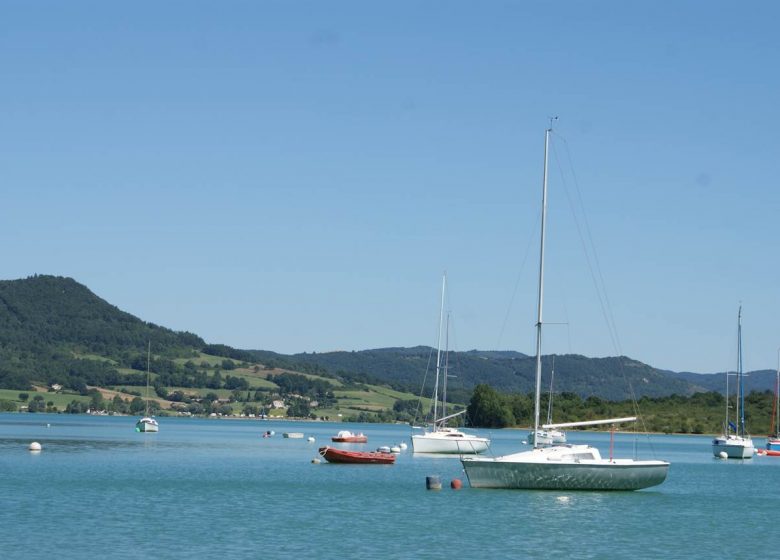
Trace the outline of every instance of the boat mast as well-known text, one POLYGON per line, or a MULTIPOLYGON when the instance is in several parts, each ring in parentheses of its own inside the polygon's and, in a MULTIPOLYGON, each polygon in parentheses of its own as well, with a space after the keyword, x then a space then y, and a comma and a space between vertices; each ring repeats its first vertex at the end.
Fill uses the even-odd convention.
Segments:
POLYGON ((548 151, 549 141, 549 137, 552 130, 552 123, 557 117, 550 119, 550 126, 545 132, 542 206, 540 252, 539 280, 538 289, 538 310, 536 328, 537 332, 536 349, 536 372, 535 395, 534 422, 534 448, 539 447, 537 433, 539 429, 540 411, 541 367, 542 335, 543 301, 544 259, 545 235, 547 204, 548 151))
POLYGON ((441 420, 442 428, 446 422, 445 418, 447 417, 447 409, 446 405, 447 401, 447 390, 449 365, 449 334, 450 312, 447 312, 445 335, 445 346, 444 361, 442 381, 442 416, 441 420))
POLYGON ((150 341, 148 341, 147 364, 147 376, 146 393, 146 397, 145 416, 148 417, 149 415, 149 392, 150 370, 150 341))
POLYGON ((744 437, 745 433, 744 424, 744 390, 742 354, 741 335, 741 306, 740 304, 738 315, 738 389, 737 416, 739 423, 739 436, 744 437))
POLYGON ((547 424, 552 424, 552 417, 553 395, 554 373, 554 367, 555 357, 553 354, 552 358, 551 379, 550 386, 550 390, 548 398, 548 403, 547 424))
POLYGON ((438 411, 438 391, 441 368, 441 348, 442 332, 444 316, 444 303, 446 284, 446 273, 444 273, 442 281, 440 316, 437 345, 437 351, 436 374, 433 398, 433 404, 434 408, 433 413, 433 431, 437 431, 438 411))

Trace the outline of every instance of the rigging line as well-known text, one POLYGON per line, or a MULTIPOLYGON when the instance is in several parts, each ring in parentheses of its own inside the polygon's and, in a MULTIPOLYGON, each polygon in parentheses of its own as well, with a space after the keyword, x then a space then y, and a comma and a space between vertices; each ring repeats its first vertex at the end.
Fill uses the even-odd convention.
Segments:
POLYGON ((422 384, 418 398, 417 406, 415 410, 415 414, 413 418, 413 424, 416 424, 417 419, 419 414, 421 420, 425 421, 425 416, 422 411, 422 402, 423 396, 425 389, 427 378, 429 372, 434 349, 433 347, 429 347, 429 353, 428 362, 427 362, 422 384))
MULTIPOLYGON (((555 143, 551 143, 553 156, 557 166, 571 212, 586 261, 605 323, 614 348, 618 348, 619 344, 613 323, 611 323, 608 314, 607 306, 605 304, 603 291, 605 291, 600 285, 595 273, 589 249, 585 238, 583 235, 582 229, 572 197, 556 150, 555 143)), ((567 144, 564 138, 558 134, 555 135, 567 144)))
MULTIPOLYGON (((588 220, 571 155, 567 141, 562 135, 555 133, 556 137, 560 139, 563 143, 573 180, 575 192, 581 211, 588 244, 583 236, 580 222, 558 159, 557 151, 553 142, 553 154, 559 169, 567 198, 570 205, 580 240, 597 294, 603 315, 614 349, 618 356, 621 374, 627 386, 633 409, 641 424, 644 432, 648 432, 644 418, 640 413, 634 388, 626 374, 622 357, 623 354, 618 332, 607 290, 588 220), (594 271, 590 252, 593 259, 598 279, 594 271)), ((653 453, 652 444, 648 438, 653 453)))
POLYGON ((532 244, 537 238, 532 232, 538 229, 541 216, 541 210, 537 214, 536 220, 532 227, 531 233, 528 236, 528 243, 521 264, 507 310, 499 334, 496 349, 500 350, 504 333, 508 322, 519 287, 523 272, 530 253, 532 244))
POLYGON ((622 355, 622 346, 620 342, 618 329, 614 320, 614 316, 606 288, 606 283, 604 279, 603 274, 595 244, 593 240, 592 233, 587 216, 584 203, 582 196, 568 143, 565 138, 561 136, 564 146, 570 170, 573 180, 575 192, 579 205, 582 210, 583 221, 588 239, 596 266, 596 268, 602 288, 606 305, 612 328, 614 330, 617 343, 616 351, 622 355))

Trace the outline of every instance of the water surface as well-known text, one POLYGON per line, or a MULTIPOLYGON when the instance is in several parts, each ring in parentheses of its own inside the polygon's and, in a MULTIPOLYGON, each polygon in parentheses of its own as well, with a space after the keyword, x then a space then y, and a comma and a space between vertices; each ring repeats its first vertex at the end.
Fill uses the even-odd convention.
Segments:
MULTIPOLYGON (((134 418, 31 414, 0 414, 0 557, 21 559, 102 557, 127 559, 208 557, 241 558, 287 558, 305 556, 321 558, 481 558, 485 557, 574 558, 657 558, 746 557, 752 548, 770 547, 780 506, 780 458, 760 457, 745 461, 725 461, 712 458, 708 436, 653 436, 650 448, 645 436, 616 435, 615 455, 664 459, 673 463, 665 484, 644 491, 615 493, 487 490, 469 488, 458 458, 412 455, 411 444, 394 465, 349 465, 313 464, 317 449, 343 428, 368 434, 368 444, 350 446, 358 450, 410 441, 407 426, 244 420, 162 418, 159 434, 134 433, 134 418), (425 490, 425 477, 439 475, 445 488, 437 492, 425 490), (316 438, 316 443, 280 437, 283 431, 299 431, 316 438), (449 490, 449 480, 460 477, 465 485, 460 491, 449 490), (44 445, 41 454, 27 451, 32 440, 44 445), (273 438, 261 438, 266 429, 277 432, 273 438)), ((519 450, 526 433, 515 430, 485 431, 496 455, 519 450)), ((569 441, 596 444, 605 456, 610 452, 608 434, 573 433, 569 441)))

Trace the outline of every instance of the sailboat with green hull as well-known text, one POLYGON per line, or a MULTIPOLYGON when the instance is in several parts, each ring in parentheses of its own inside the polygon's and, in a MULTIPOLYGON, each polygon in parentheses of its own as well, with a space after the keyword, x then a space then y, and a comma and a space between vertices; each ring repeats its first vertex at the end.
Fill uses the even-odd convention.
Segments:
MULTIPOLYGON (((661 484, 667 477, 669 462, 657 460, 645 460, 602 458, 598 449, 589 445, 557 444, 546 446, 535 440, 533 449, 498 457, 462 457, 461 461, 471 486, 477 488, 563 490, 636 490, 661 484)), ((533 434, 538 434, 541 428, 545 430, 603 424, 615 425, 636 420, 636 417, 556 424, 545 424, 540 426, 540 409, 542 338, 542 309, 543 297, 545 228, 547 209, 547 157, 551 127, 546 130, 545 137, 540 256, 536 348, 536 378, 533 434)))

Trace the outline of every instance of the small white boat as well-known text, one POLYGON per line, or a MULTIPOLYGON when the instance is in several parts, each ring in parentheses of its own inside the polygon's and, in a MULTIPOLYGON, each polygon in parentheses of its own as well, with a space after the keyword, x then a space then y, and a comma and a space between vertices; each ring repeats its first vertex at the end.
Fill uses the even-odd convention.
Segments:
POLYGON ((146 388, 145 411, 145 416, 137 421, 135 425, 135 431, 141 433, 154 433, 159 432, 159 423, 150 415, 149 398, 150 376, 150 343, 149 341, 147 356, 147 379, 146 388))
POLYGON ((445 331, 444 309, 446 286, 446 274, 442 279, 440 315, 437 349, 436 372, 433 396, 433 421, 430 431, 426 430, 421 434, 415 434, 411 436, 413 453, 463 454, 477 454, 488 450, 490 439, 467 433, 446 425, 450 419, 466 413, 466 409, 446 416, 447 407, 446 396, 447 390, 449 343, 449 315, 447 318, 445 331), (442 332, 445 332, 445 348, 442 352, 442 332), (439 401, 439 382, 441 378, 442 384, 441 401, 439 401))
MULTIPOLYGON (((542 428, 530 433, 527 439, 528 443, 534 445, 550 445, 566 443, 566 432, 558 429, 546 429, 542 428)), ((546 424, 549 425, 553 423, 552 416, 554 392, 553 392, 555 356, 552 356, 552 362, 550 388, 548 402, 547 420, 546 424)))
POLYGON ((284 432, 283 434, 283 438, 294 439, 302 439, 304 438, 304 434, 300 432, 284 432))
POLYGON ((723 434, 712 441, 712 452, 715 457, 722 457, 724 452, 726 458, 741 459, 752 458, 755 450, 751 437, 746 433, 745 424, 744 401, 744 385, 742 367, 741 322, 741 306, 739 307, 738 318, 737 344, 738 348, 737 392, 735 417, 736 424, 730 421, 729 416, 728 382, 729 372, 726 373, 726 416, 723 434))
POLYGON ((536 443, 539 445, 550 445, 562 443, 566 443, 566 433, 560 430, 554 429, 541 429, 536 431, 536 433, 532 432, 528 434, 527 442, 532 445, 536 443))
POLYGON ((135 428, 137 432, 146 432, 146 433, 159 431, 159 424, 154 418, 150 417, 143 417, 136 422, 135 428))

